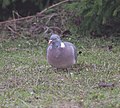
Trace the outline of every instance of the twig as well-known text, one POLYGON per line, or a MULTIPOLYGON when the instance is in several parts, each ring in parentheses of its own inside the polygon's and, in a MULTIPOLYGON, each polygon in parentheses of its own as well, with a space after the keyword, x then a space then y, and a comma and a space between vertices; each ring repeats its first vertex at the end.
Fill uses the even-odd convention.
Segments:
POLYGON ((57 14, 52 14, 49 18, 47 22, 46 21, 46 26, 54 16, 57 16, 57 14))
POLYGON ((52 34, 55 29, 60 35, 62 32, 62 31, 59 27, 51 26, 50 27, 46 26, 45 25, 45 29, 46 29, 44 33, 44 34, 48 32, 48 31, 52 31, 50 33, 52 34))
POLYGON ((15 14, 16 14, 14 10, 12 13, 13 14, 14 26, 15 31, 16 29, 16 25, 15 14))
POLYGON ((15 34, 20 35, 20 34, 14 31, 11 27, 7 26, 7 27, 11 32, 15 34))
POLYGON ((116 85, 113 83, 109 83, 103 82, 99 82, 98 85, 100 87, 114 87, 116 85))
POLYGON ((59 34, 63 33, 62 32, 62 31, 59 27, 51 26, 52 27, 48 27, 53 30, 54 29, 55 31, 56 29, 59 34))

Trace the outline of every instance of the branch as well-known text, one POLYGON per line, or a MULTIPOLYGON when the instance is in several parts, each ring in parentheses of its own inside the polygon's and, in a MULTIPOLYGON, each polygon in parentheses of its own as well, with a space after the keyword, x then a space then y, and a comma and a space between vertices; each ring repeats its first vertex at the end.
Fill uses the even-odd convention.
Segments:
POLYGON ((42 14, 48 10, 57 6, 67 2, 74 1, 72 0, 66 0, 62 1, 53 5, 49 7, 44 9, 44 10, 37 14, 38 15, 42 14))
POLYGON ((26 19, 26 20, 31 18, 35 18, 37 16, 42 16, 42 14, 46 12, 48 10, 62 4, 68 2, 75 1, 73 0, 64 0, 64 1, 57 3, 49 7, 44 9, 44 10, 40 12, 35 15, 27 16, 28 17, 23 17, 18 19, 14 19, 6 21, 0 22, 0 25, 6 23, 17 21, 20 21, 26 19))

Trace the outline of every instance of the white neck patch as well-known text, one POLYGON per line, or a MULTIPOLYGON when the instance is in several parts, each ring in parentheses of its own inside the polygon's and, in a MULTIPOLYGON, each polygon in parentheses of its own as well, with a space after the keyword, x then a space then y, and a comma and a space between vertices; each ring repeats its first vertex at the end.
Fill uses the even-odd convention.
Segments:
POLYGON ((62 41, 61 44, 61 48, 65 48, 65 45, 62 41))

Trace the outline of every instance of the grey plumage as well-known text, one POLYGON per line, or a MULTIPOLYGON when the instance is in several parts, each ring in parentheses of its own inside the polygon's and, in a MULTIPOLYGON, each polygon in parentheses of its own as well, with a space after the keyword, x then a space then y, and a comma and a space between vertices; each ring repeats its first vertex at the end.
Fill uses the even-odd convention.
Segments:
POLYGON ((56 68, 67 68, 71 66, 76 63, 77 59, 77 52, 76 48, 72 43, 68 42, 62 42, 60 38, 57 34, 53 34, 50 38, 49 43, 49 45, 47 49, 47 60, 50 65, 56 68))

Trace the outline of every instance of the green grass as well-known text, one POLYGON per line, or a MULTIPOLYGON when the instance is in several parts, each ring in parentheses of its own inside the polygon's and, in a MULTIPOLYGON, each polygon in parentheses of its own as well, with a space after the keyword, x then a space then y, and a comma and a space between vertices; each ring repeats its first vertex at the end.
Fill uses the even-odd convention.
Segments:
POLYGON ((106 39, 100 38, 92 39, 89 37, 80 37, 76 40, 70 39, 65 39, 73 42, 77 47, 78 51, 82 51, 82 54, 78 55, 78 63, 73 68, 69 70, 69 73, 62 70, 58 70, 57 72, 53 69, 49 65, 46 60, 46 54, 47 42, 41 42, 38 44, 33 40, 18 39, 13 41, 12 40, 6 41, 0 43, 0 107, 3 108, 61 108, 120 108, 120 38, 115 37, 106 39), (104 81, 107 83, 113 83, 116 85, 113 87, 99 87, 98 84, 100 81, 104 81), (109 52, 108 48, 111 44, 114 47, 109 52))

